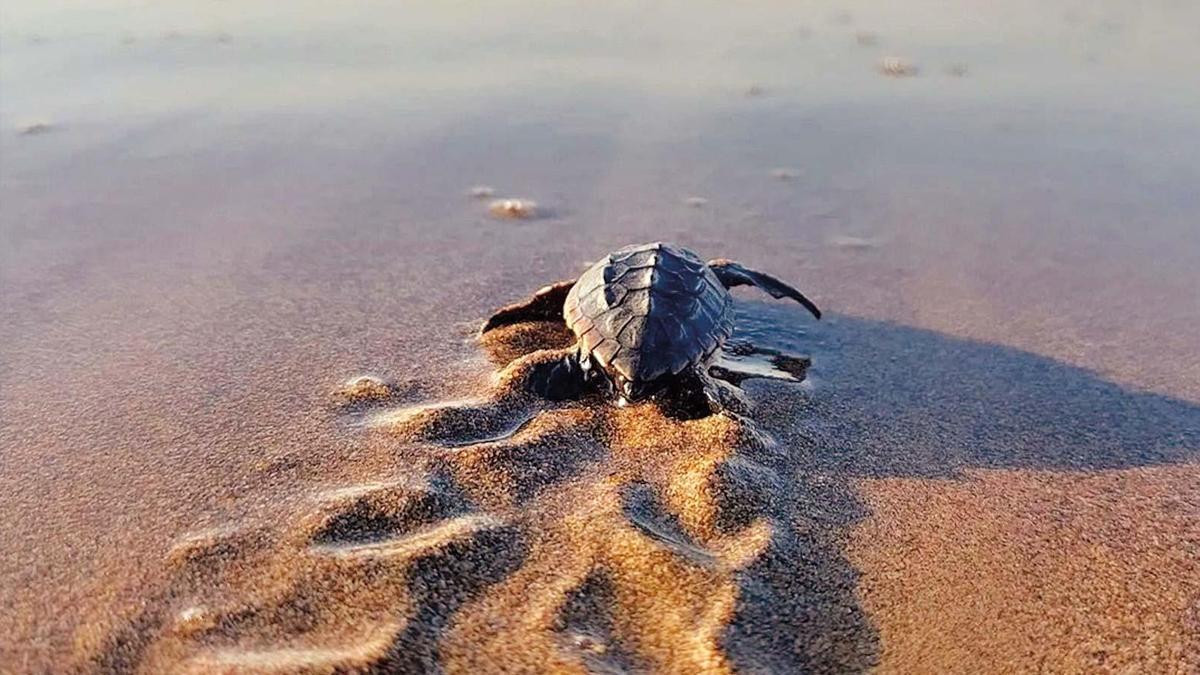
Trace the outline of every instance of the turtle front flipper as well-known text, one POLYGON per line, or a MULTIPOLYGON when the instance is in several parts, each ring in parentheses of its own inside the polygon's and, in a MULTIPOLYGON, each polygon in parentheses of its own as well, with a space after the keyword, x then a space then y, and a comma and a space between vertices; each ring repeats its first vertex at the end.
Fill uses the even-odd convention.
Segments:
POLYGON ((736 262, 724 259, 717 259, 709 262, 708 266, 726 288, 743 285, 751 285, 756 286, 776 298, 790 298, 800 303, 819 320, 822 314, 816 305, 795 288, 771 275, 747 268, 736 262))
MULTIPOLYGON (((583 367, 577 349, 567 350, 558 358, 544 360, 536 364, 530 371, 525 385, 528 390, 543 398, 552 401, 575 400, 595 390, 595 385, 588 369, 583 367)), ((554 352, 543 352, 549 354, 554 352)))
POLYGON ((752 407, 740 388, 708 375, 701 375, 702 393, 712 414, 718 414, 725 412, 739 416, 749 415, 752 407))
POLYGON ((569 290, 575 283, 575 279, 561 282, 541 288, 528 300, 503 307, 490 317, 482 326, 480 331, 481 335, 497 327, 518 323, 537 321, 563 321, 563 306, 569 290))

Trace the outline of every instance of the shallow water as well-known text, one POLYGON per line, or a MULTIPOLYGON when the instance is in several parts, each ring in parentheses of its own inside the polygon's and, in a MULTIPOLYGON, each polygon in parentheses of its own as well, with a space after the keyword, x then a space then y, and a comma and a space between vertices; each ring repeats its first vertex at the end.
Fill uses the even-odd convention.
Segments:
MULTIPOLYGON (((801 401, 770 384, 749 386, 766 403, 760 417, 785 444, 815 439, 824 452, 795 458, 788 497, 829 532, 754 562, 765 603, 744 605, 725 632, 733 662, 752 653, 738 626, 772 626, 758 652, 776 655, 776 637, 798 634, 831 653, 902 670, 937 646, 935 621, 890 593, 919 577, 932 605, 948 596, 995 608, 1002 600, 917 564, 963 543, 945 536, 945 550, 896 552, 937 520, 909 506, 945 481, 991 469, 973 503, 985 514, 1006 490, 1090 505, 1101 488, 1153 522, 1197 510, 1200 299, 1200 88, 1200 11, 1187 3, 979 3, 951 10, 939 3, 766 3, 752 11, 711 3, 571 5, 439 3, 415 10, 368 2, 341 9, 321 3, 176 3, 163 8, 118 1, 0 6, 0 514, 0 655, 23 671, 45 670, 104 640, 150 590, 164 588, 163 557, 184 534, 299 509, 322 490, 357 485, 397 469, 332 412, 327 392, 349 377, 371 371, 399 384, 396 407, 477 396, 492 371, 468 332, 488 312, 626 243, 663 238, 791 279, 831 315, 815 327, 796 310, 739 291, 742 335, 814 358, 801 401), (539 205, 536 219, 498 220, 468 190, 478 184, 539 205), (884 77, 878 67, 890 55, 917 66, 916 77, 884 77), (1171 472, 1178 504, 1154 502, 1159 477, 1171 472), (803 559, 812 564, 794 578, 832 580, 812 588, 780 581, 803 559), (1117 472, 1111 484, 1075 480, 1098 471, 1117 472), (911 568, 887 568, 899 556, 917 560, 911 568)), ((1088 638, 1139 664, 1195 646, 1176 637, 1200 591, 1194 566, 1177 569, 1174 589, 1144 588, 1167 648, 1079 618, 1105 614, 1093 606, 1055 618, 1077 632, 1044 631, 1043 641, 1088 638)), ((1174 537, 1131 529, 1107 539, 1092 579, 1194 554, 1183 524, 1174 537)), ((1033 532, 1012 555, 1026 558, 1094 527, 1104 511, 1050 515, 1035 509, 998 538, 1033 532)), ((964 655, 997 667, 1026 643, 960 638, 964 655)), ((1051 560, 1054 576, 1087 591, 1087 576, 1051 560)), ((1094 666, 1095 652, 1065 652, 1063 666, 1094 666)), ((1036 592, 1019 609, 1039 617, 1036 592)))

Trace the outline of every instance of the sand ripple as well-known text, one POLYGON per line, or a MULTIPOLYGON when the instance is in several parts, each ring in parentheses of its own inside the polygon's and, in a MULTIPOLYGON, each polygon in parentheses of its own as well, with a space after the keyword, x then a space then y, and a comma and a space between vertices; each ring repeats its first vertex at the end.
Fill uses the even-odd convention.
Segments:
POLYGON ((167 555, 174 581, 115 633, 98 638, 90 657, 99 670, 155 672, 621 672, 644 670, 686 673, 731 671, 730 628, 747 591, 759 588, 751 569, 771 549, 787 548, 789 520, 772 497, 784 484, 771 459, 780 453, 772 439, 749 419, 726 414, 679 420, 653 404, 619 408, 597 399, 554 405, 529 393, 529 375, 537 365, 561 357, 562 335, 552 326, 498 330, 482 347, 502 366, 489 390, 474 399, 374 411, 360 427, 364 452, 396 458, 394 474, 361 483, 331 486, 297 508, 294 516, 265 529, 231 527, 188 535, 167 555))

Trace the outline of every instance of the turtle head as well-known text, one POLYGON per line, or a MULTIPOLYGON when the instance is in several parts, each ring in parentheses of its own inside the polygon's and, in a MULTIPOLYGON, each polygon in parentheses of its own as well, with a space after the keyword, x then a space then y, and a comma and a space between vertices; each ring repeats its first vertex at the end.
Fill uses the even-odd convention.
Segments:
POLYGON ((664 389, 666 385, 666 378, 659 378, 648 381, 628 379, 618 372, 608 373, 609 380, 613 383, 614 392, 618 398, 618 403, 622 405, 640 401, 650 398, 664 389))

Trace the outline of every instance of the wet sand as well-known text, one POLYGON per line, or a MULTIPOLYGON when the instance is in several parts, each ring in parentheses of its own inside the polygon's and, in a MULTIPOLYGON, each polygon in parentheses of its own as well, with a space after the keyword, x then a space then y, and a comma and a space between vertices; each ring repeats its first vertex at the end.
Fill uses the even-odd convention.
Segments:
POLYGON ((6 9, 0 57, 0 540, 0 660, 15 672, 362 668, 437 663, 447 671, 554 664, 562 669, 811 670, 1196 670, 1200 415, 1200 235, 1197 231, 1200 137, 1195 10, 1177 5, 1026 6, 953 12, 916 2, 886 11, 855 3, 734 13, 711 4, 650 11, 508 8, 503 12, 297 9, 284 18, 265 4, 137 10, 122 3, 6 9), (743 261, 795 282, 830 315, 815 326, 799 310, 738 291, 741 335, 813 358, 806 384, 751 383, 752 430, 721 420, 680 423, 649 409, 618 411, 591 401, 561 409, 507 394, 492 372, 547 338, 532 334, 488 355, 471 333, 486 314, 626 243, 656 239, 743 261), (353 412, 329 395, 343 381, 367 372, 396 384, 394 398, 353 412), (538 203, 537 219, 496 219, 471 186, 538 203), (876 69, 889 56, 919 66, 916 77, 890 78, 876 69), (471 445, 472 432, 503 433, 526 421, 515 438, 471 445), (363 422, 386 411, 401 416, 392 432, 363 422))

